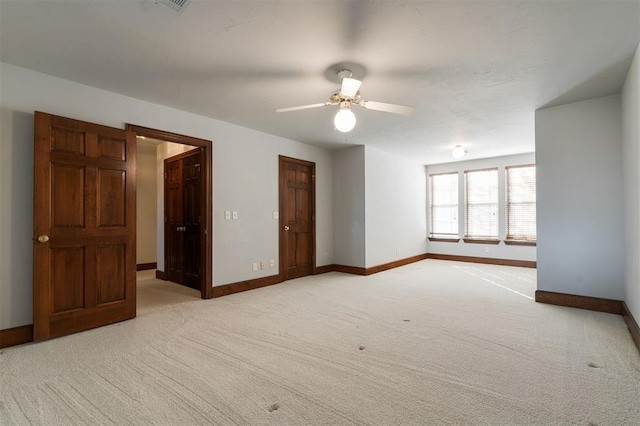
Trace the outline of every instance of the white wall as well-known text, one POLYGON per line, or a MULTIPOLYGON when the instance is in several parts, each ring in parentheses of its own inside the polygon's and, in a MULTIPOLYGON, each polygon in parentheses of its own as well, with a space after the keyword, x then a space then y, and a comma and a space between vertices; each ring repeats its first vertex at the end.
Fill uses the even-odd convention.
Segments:
POLYGON ((473 243, 466 243, 462 240, 456 243, 428 241, 428 253, 513 260, 536 261, 536 247, 511 245, 505 245, 503 241, 506 237, 506 209, 505 200, 506 196, 505 181, 505 166, 523 165, 535 163, 535 153, 497 157, 478 160, 473 160, 426 166, 426 181, 429 174, 458 172, 459 178, 459 198, 458 202, 459 210, 459 234, 461 239, 464 235, 465 230, 464 213, 464 171, 498 167, 499 201, 499 236, 501 243, 497 245, 473 243))
POLYGON ((365 219, 365 162, 364 145, 333 151, 334 181, 333 191, 334 199, 334 262, 339 265, 366 267, 366 251, 365 240, 366 236, 365 219))
POLYGON ((272 219, 272 212, 278 210, 278 154, 316 162, 316 192, 317 266, 333 264, 333 238, 332 155, 329 151, 234 125, 64 80, 3 63, 0 67, 0 192, 0 293, 0 330, 32 323, 32 300, 33 114, 35 110, 120 128, 130 123, 205 139, 213 140, 214 184, 213 194, 214 212, 213 228, 214 286, 276 274, 276 268, 253 272, 250 263, 273 258, 278 266, 278 221, 272 219), (238 210, 241 218, 236 221, 224 221, 223 210, 238 210))
POLYGON ((537 217, 538 242, 537 247, 537 274, 539 290, 620 300, 624 298, 624 245, 621 110, 619 94, 543 109, 536 111, 537 217))
POLYGON ((627 76, 622 92, 623 155, 624 187, 625 239, 625 290, 624 299, 635 320, 640 322, 640 46, 639 46, 627 76))
POLYGON ((371 147, 365 147, 365 187, 366 263, 367 268, 425 253, 427 252, 426 209, 426 177, 424 165, 408 159, 399 157, 371 147))
POLYGON ((226 143, 215 143, 219 139, 214 139, 216 161, 214 165, 214 268, 216 285, 234 282, 241 280, 277 274, 278 256, 278 220, 272 218, 272 213, 278 211, 278 154, 309 161, 316 162, 316 266, 333 264, 333 198, 332 194, 333 176, 332 156, 330 151, 255 132, 256 137, 249 138, 243 135, 229 137, 226 143), (270 260, 275 259, 275 267, 255 272, 251 271, 251 263, 270 260), (224 220, 224 210, 238 211, 238 220, 224 220))
POLYGON ((157 237, 156 230, 157 216, 156 209, 157 199, 156 146, 142 141, 138 140, 137 149, 136 175, 137 179, 137 205, 136 250, 136 263, 139 264, 156 262, 157 256, 157 237))

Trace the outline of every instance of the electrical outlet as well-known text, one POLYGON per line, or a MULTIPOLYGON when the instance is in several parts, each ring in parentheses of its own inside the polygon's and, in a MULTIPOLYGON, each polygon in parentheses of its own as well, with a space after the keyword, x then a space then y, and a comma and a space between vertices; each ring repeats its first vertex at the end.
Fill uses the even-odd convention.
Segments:
POLYGON ((231 218, 231 211, 225 211, 224 214, 225 220, 230 220, 231 218))
POLYGON ((266 261, 261 261, 260 265, 260 269, 262 269, 262 270, 266 269, 266 261))
POLYGON ((258 269, 258 263, 253 263, 252 265, 252 269, 253 271, 257 271, 258 269))
POLYGON ((400 248, 396 248, 395 252, 399 255, 400 253, 400 248))
POLYGON ((275 211, 272 214, 273 219, 279 219, 279 212, 275 211))
POLYGON ((237 220, 238 218, 238 213, 237 211, 233 211, 232 214, 232 216, 233 220, 237 220))
POLYGON ((276 264, 275 263, 274 259, 272 259, 269 261, 270 267, 272 267, 276 264))

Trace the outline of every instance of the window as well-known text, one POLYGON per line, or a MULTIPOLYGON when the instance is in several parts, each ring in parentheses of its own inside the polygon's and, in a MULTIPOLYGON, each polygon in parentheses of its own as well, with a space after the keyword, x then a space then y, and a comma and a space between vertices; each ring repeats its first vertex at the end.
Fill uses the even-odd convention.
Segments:
POLYGON ((506 244, 536 245, 536 170, 535 165, 518 166, 506 167, 506 244))
POLYGON ((499 243, 498 198, 498 168, 469 171, 465 171, 465 242, 499 243))
POLYGON ((430 182, 429 193, 430 191, 430 229, 429 240, 436 240, 458 241, 458 172, 453 173, 439 174, 433 174, 429 176, 430 182))

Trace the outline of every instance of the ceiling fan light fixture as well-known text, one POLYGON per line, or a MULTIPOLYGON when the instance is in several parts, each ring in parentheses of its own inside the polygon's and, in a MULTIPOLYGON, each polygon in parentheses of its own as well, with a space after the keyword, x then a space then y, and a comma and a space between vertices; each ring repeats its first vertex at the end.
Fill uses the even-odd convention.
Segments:
POLYGON ((334 118, 334 125, 337 130, 344 133, 351 131, 355 126, 356 122, 356 118, 355 114, 351 110, 349 101, 345 101, 340 103, 340 110, 336 114, 334 118))
POLYGON ((466 152, 462 146, 461 145, 457 145, 452 151, 452 154, 453 158, 458 159, 462 158, 466 153, 466 152))

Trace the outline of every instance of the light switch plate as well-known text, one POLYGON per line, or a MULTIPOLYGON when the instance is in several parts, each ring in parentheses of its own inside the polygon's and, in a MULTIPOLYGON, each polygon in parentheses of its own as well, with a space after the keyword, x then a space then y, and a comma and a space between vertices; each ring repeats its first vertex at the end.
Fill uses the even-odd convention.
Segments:
POLYGON ((275 211, 274 211, 272 215, 273 219, 279 219, 279 212, 275 211))
POLYGON ((237 220, 238 218, 238 213, 237 211, 233 211, 232 214, 232 216, 233 220, 237 220))
POLYGON ((225 220, 230 220, 231 218, 231 211, 226 211, 224 212, 225 220))

